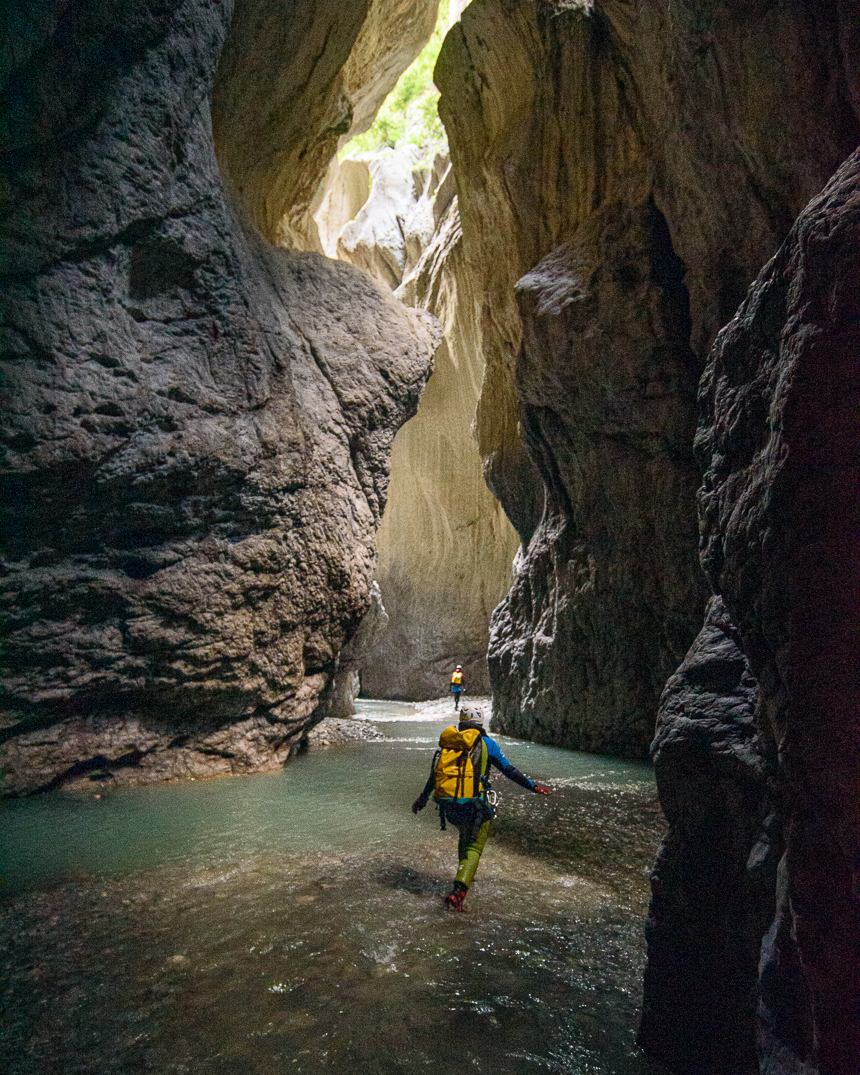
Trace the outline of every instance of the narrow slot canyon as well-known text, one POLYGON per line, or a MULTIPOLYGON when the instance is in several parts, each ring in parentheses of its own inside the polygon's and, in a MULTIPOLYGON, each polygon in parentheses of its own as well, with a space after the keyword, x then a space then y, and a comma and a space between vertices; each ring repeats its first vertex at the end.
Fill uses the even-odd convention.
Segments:
POLYGON ((860 867, 858 401, 860 295, 860 10, 852 0, 100 0, 11 0, 2 73, 2 511, 3 709, 0 722, 4 995, 8 1030, 0 1055, 9 1075, 285 1071, 369 1075, 426 1070, 598 1075, 857 1075, 860 1052, 860 867), (459 718, 449 688, 453 669, 522 783, 503 781, 486 853, 461 917, 443 903, 459 853, 443 808, 412 815, 443 729, 459 718))

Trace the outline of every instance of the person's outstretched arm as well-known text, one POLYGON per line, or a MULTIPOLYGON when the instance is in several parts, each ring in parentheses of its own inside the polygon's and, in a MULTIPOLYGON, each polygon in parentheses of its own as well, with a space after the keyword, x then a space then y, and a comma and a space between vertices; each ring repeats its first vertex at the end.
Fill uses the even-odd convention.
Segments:
POLYGON ((435 788, 435 768, 438 755, 438 750, 434 755, 429 777, 420 795, 412 804, 412 812, 416 814, 426 806, 430 796, 435 788))
POLYGON ((496 742, 486 735, 485 740, 488 750, 490 764, 496 767, 508 778, 523 787, 547 796, 551 790, 544 785, 536 783, 526 776, 508 760, 496 742))

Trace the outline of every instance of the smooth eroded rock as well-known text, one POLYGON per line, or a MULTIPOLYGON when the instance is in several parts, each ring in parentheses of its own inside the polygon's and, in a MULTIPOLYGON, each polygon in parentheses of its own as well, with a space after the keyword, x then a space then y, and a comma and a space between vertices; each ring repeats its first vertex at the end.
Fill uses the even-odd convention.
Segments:
POLYGON ((219 163, 226 182, 262 234, 272 242, 322 252, 322 244, 313 217, 325 193, 328 167, 340 146, 369 128, 380 106, 429 39, 437 22, 438 0, 303 0, 297 3, 280 0, 238 0, 212 90, 212 118, 219 163))
POLYGON ((441 322, 445 335, 416 416, 400 430, 393 447, 389 499, 378 537, 379 561, 377 576, 391 623, 361 669, 362 692, 370 697, 424 700, 446 692, 454 665, 462 665, 468 694, 485 694, 489 689, 486 658, 491 612, 509 586, 518 537, 486 486, 472 427, 483 372, 480 339, 483 297, 464 260, 457 204, 448 182, 443 181, 432 206, 448 201, 432 241, 415 270, 397 292, 409 305, 429 309, 441 322))

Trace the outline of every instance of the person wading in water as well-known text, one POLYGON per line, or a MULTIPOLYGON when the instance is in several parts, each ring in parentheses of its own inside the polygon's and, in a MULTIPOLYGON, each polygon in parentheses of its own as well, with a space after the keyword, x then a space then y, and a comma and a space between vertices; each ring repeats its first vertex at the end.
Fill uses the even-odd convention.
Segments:
POLYGON ((450 690, 454 696, 455 704, 455 712, 459 709, 459 705, 462 693, 464 689, 462 667, 458 665, 455 669, 451 676, 451 685, 450 690))
POLYGON ((430 775, 423 790, 411 807, 415 815, 425 807, 432 792, 439 809, 441 829, 445 830, 447 820, 459 831, 458 855, 459 865, 452 891, 445 898, 445 904, 454 910, 462 911, 466 893, 474 878, 494 814, 492 803, 494 796, 490 789, 489 772, 491 766, 498 768, 505 776, 529 790, 548 796, 549 788, 532 781, 509 762, 496 742, 484 732, 482 711, 474 707, 466 707, 462 712, 459 724, 445 729, 440 736, 439 747, 434 756, 430 775))

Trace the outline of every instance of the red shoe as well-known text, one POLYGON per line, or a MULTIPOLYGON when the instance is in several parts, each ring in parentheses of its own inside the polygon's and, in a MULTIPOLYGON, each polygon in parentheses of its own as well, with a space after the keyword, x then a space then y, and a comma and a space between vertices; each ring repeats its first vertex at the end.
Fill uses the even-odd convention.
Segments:
POLYGON ((455 911, 462 912, 464 908, 463 906, 466 894, 466 890, 456 889, 445 897, 444 901, 446 906, 455 911))

